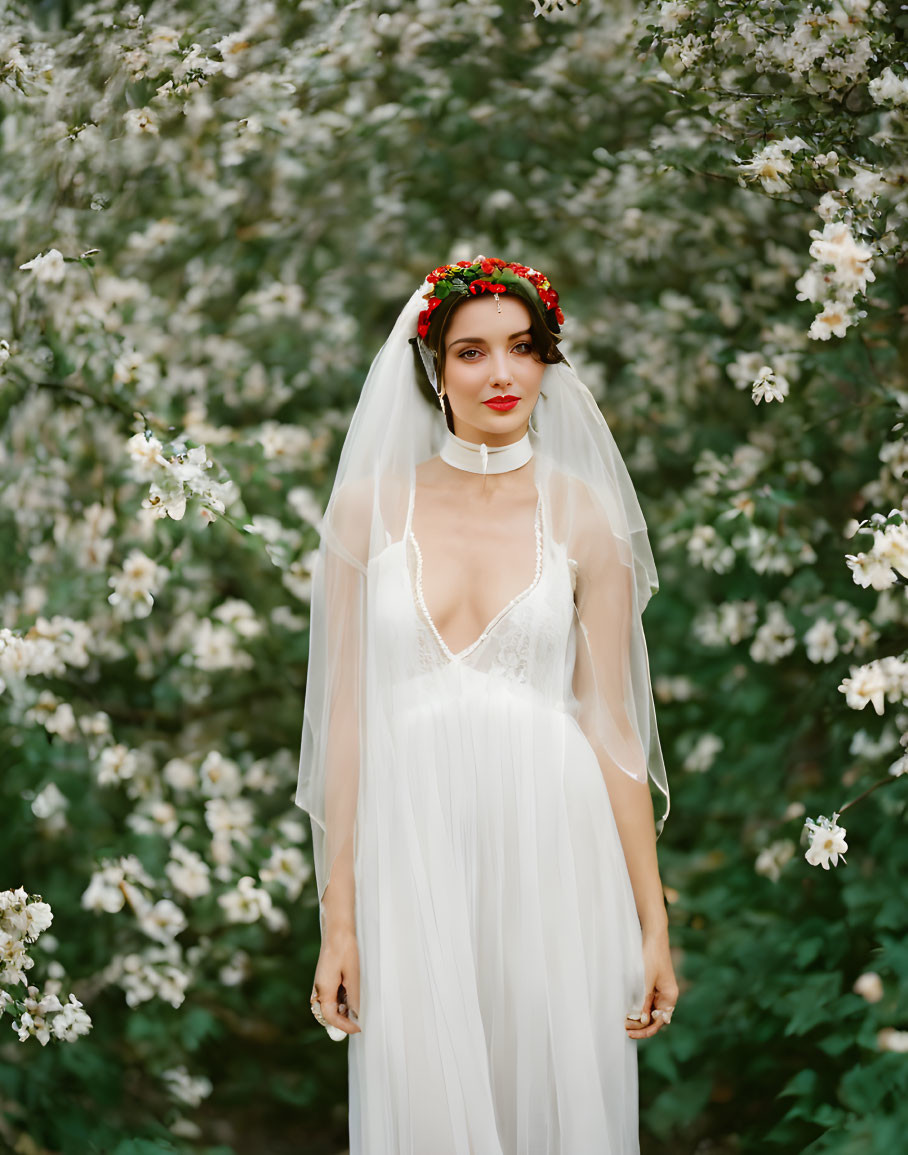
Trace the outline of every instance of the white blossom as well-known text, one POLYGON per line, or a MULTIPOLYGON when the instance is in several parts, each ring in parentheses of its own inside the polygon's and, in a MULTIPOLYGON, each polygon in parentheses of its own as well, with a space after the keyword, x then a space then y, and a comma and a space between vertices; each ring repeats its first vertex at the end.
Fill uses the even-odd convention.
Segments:
POLYGON ((121 743, 117 743, 103 750, 98 761, 97 776, 98 784, 102 786, 113 785, 119 785, 131 778, 140 770, 140 758, 138 753, 130 749, 121 743))
POLYGON ((151 435, 136 433, 125 444, 137 475, 142 478, 154 476, 159 467, 166 467, 168 461, 163 455, 163 446, 159 439, 151 435))
POLYGON ((820 340, 829 340, 832 336, 843 337, 855 318, 853 313, 848 306, 837 300, 826 301, 821 313, 816 316, 808 331, 809 338, 820 340))
POLYGON ((141 930, 149 937, 163 943, 167 943, 185 930, 188 924, 185 914, 172 900, 163 898, 144 909, 138 914, 138 923, 141 930))
POLYGON ((150 135, 157 136, 160 131, 153 111, 146 107, 127 110, 123 117, 127 131, 134 135, 150 135))
POLYGON ((879 1050, 902 1054, 908 1053, 908 1031, 887 1027, 878 1031, 876 1037, 877 1046, 879 1050))
POLYGON ((706 733, 699 736, 696 742, 681 764, 685 770, 697 772, 705 772, 712 766, 716 756, 724 747, 724 742, 718 735, 711 733, 706 733))
POLYGON ((263 626, 251 605, 242 599, 232 598, 226 600, 213 610, 212 616, 218 620, 231 626, 241 637, 248 638, 259 636, 263 630, 263 626))
POLYGON ((767 618, 757 629, 748 651, 753 661, 774 664, 793 650, 796 643, 794 627, 785 615, 783 607, 777 602, 771 602, 767 607, 767 618))
POLYGON ((853 709, 863 709, 869 701, 878 715, 883 715, 885 699, 898 703, 908 699, 908 662, 892 655, 863 665, 850 667, 850 676, 841 682, 838 689, 846 695, 847 705, 853 709))
POLYGON ((792 154, 807 149, 806 142, 799 137, 787 138, 777 141, 771 142, 758 151, 749 161, 738 161, 738 168, 743 176, 759 180, 766 191, 772 193, 787 191, 790 186, 786 178, 793 170, 792 154))
POLYGON ((735 554, 733 548, 720 538, 714 526, 710 525, 698 525, 691 531, 687 545, 688 553, 692 562, 720 573, 726 572, 734 565, 735 554))
POLYGON ((808 658, 813 663, 827 663, 832 661, 840 651, 836 635, 836 628, 834 623, 828 619, 820 617, 805 633, 803 638, 808 658))
POLYGON ((162 776, 165 782, 173 789, 179 792, 185 792, 197 790, 200 784, 198 772, 187 759, 177 757, 169 760, 162 768, 162 776))
POLYGON ((795 843, 790 839, 781 839, 773 842, 759 852, 754 868, 757 873, 768 878, 773 882, 777 882, 781 876, 782 867, 794 856, 796 848, 795 843))
POLYGON ((264 889, 255 887, 255 879, 250 876, 243 876, 239 880, 235 889, 218 896, 218 902, 224 911, 228 921, 251 923, 263 918, 272 909, 272 900, 270 894, 264 889))
POLYGON ((820 265, 832 267, 836 284, 848 293, 864 292, 868 283, 876 279, 871 266, 874 253, 871 247, 856 240, 847 224, 843 222, 826 222, 822 230, 811 230, 810 235, 813 240, 809 250, 810 254, 820 265))
POLYGON ((128 1005, 134 1007, 155 998, 160 998, 175 1008, 179 1008, 185 1000, 186 992, 193 978, 192 970, 187 967, 183 953, 178 943, 172 940, 163 944, 146 947, 141 953, 135 952, 115 956, 105 969, 104 976, 107 981, 117 983, 123 991, 128 1005))
POLYGON ((197 668, 204 671, 251 669, 254 664, 253 657, 239 646, 236 632, 226 625, 218 625, 207 619, 203 619, 198 624, 189 656, 197 668))
POLYGON ((235 797, 239 794, 242 784, 242 779, 238 765, 217 751, 210 751, 204 758, 199 771, 200 789, 202 794, 211 797, 235 797))
POLYGON ((219 971, 219 981, 226 986, 238 986, 252 975, 251 959, 247 952, 242 950, 236 950, 226 964, 219 971))
POLYGON ((171 1095, 177 1100, 190 1106, 196 1107, 210 1094, 213 1088, 212 1082, 206 1076, 190 1076, 186 1067, 182 1066, 162 1071, 162 1078, 167 1085, 171 1095))
POLYGON ((908 105, 908 76, 897 76, 891 67, 887 66, 882 70, 880 74, 869 82, 868 90, 872 99, 879 104, 908 105))
POLYGON ((752 598, 721 603, 718 607, 708 607, 697 614, 692 625, 692 633, 703 645, 712 646, 734 645, 751 635, 756 625, 758 610, 757 602, 752 598))
POLYGON ((57 284, 63 281, 66 267, 62 253, 57 248, 52 248, 45 253, 40 253, 29 261, 18 267, 23 270, 31 270, 37 281, 44 283, 57 284))
POLYGON ((174 890, 187 897, 193 899, 203 896, 211 892, 210 868, 200 855, 177 842, 172 842, 170 848, 171 859, 165 866, 165 872, 174 890))
POLYGON ((875 972, 864 972, 855 980, 852 990, 870 1003, 880 1002, 884 995, 883 983, 879 974, 875 972))
POLYGON ((215 797, 205 801, 205 817, 209 830, 214 834, 222 834, 244 845, 249 845, 249 830, 255 817, 251 802, 245 798, 229 798, 215 797))
POLYGON ((125 906, 127 889, 134 884, 151 889, 155 883, 135 855, 125 855, 116 860, 103 859, 98 869, 93 872, 88 886, 82 895, 81 904, 86 909, 115 914, 125 906))
POLYGON ((844 853, 848 848, 845 839, 846 830, 838 825, 839 814, 835 813, 831 819, 821 815, 816 821, 806 818, 805 827, 810 836, 810 845, 805 854, 808 863, 815 866, 820 865, 828 871, 830 862, 837 867, 840 854, 844 863, 844 853))
POLYGON ((276 882, 282 886, 291 900, 298 899, 305 883, 311 875, 311 867, 298 847, 292 846, 274 847, 269 857, 260 869, 259 874, 263 882, 276 882))
POLYGON ((887 524, 873 531, 873 545, 870 551, 846 556, 846 561, 853 574, 854 581, 863 587, 871 586, 878 591, 893 587, 897 581, 897 572, 908 578, 908 521, 894 524, 887 524))
POLYGON ((69 804, 68 800, 52 780, 37 794, 31 803, 31 810, 40 823, 42 828, 50 834, 58 833, 66 827, 67 823, 66 814, 69 804))
POLYGON ((771 367, 765 365, 760 368, 757 378, 752 385, 752 398, 755 404, 759 404, 761 400, 782 402, 789 391, 789 384, 785 377, 773 371, 771 367))
POLYGON ((169 570, 135 547, 129 552, 120 573, 110 577, 109 582, 113 589, 107 600, 114 606, 119 616, 127 619, 147 617, 154 604, 154 597, 169 576, 169 570))

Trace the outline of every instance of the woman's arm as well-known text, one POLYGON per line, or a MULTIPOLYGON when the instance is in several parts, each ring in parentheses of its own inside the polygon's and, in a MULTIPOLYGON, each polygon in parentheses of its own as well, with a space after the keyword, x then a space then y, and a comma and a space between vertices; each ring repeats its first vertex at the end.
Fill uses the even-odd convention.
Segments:
POLYGON ((575 601, 580 632, 572 686, 579 703, 578 720, 595 751, 607 787, 643 933, 646 991, 642 1012, 643 1029, 636 1023, 627 1024, 631 1037, 648 1037, 667 1021, 662 1014, 650 1020, 652 1007, 671 1015, 678 993, 668 945, 668 920, 657 858, 654 812, 643 745, 632 720, 630 656, 634 606, 632 567, 625 562, 623 544, 616 541, 605 519, 589 510, 580 520, 576 551, 578 563, 575 601))
POLYGON ((368 489, 358 485, 340 490, 329 513, 330 524, 325 526, 324 601, 319 620, 313 619, 312 641, 319 647, 320 691, 319 729, 324 783, 324 829, 320 850, 327 879, 320 899, 321 945, 314 985, 325 1021, 349 1034, 360 1031, 338 1004, 338 988, 343 985, 349 1011, 359 1012, 359 975, 355 912, 354 834, 358 799, 364 702, 364 654, 367 598, 367 539, 371 509, 368 489))

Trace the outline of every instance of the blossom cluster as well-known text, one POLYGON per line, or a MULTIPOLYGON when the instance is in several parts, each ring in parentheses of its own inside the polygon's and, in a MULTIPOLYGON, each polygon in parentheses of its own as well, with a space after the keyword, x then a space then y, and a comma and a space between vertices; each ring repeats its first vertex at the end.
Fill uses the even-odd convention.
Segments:
MULTIPOLYGON (((672 0, 646 4, 651 16, 650 28, 666 78, 677 88, 709 94, 709 119, 703 125, 703 135, 733 142, 759 135, 763 143, 746 154, 729 147, 731 163, 741 185, 757 184, 765 193, 791 201, 803 190, 815 195, 822 228, 809 230, 812 265, 796 280, 797 299, 821 306, 808 331, 811 339, 823 341, 842 336, 867 314, 860 304, 876 276, 873 265, 878 257, 893 257, 906 251, 904 165, 896 147, 904 128, 908 76, 885 62, 895 48, 885 3, 862 0, 762 6, 758 19, 735 4, 700 6, 672 0), (870 148, 855 148, 853 121, 857 103, 868 104, 875 115, 866 131, 870 148), (767 124, 791 125, 810 124, 810 132, 764 131, 767 124), (788 75, 789 89, 769 79, 788 75)), ((754 399, 782 399, 786 391, 762 374, 761 389, 754 399)))
POLYGON ((855 307, 857 295, 866 293, 867 285, 876 279, 872 266, 876 247, 857 238, 847 220, 835 218, 849 213, 832 194, 823 194, 817 210, 825 219, 824 228, 811 230, 809 252, 814 262, 796 282, 797 299, 821 304, 822 308, 809 329, 809 337, 827 341, 833 336, 842 337, 850 325, 867 314, 855 307))
POLYGON ((149 433, 137 432, 125 443, 136 477, 149 480, 149 492, 141 504, 157 517, 169 517, 177 521, 184 517, 188 498, 194 496, 200 501, 202 518, 206 522, 212 521, 217 513, 224 513, 228 502, 233 499, 235 485, 232 480, 215 481, 209 474, 213 464, 204 445, 188 447, 182 442, 175 442, 165 455, 163 442, 149 433))
POLYGON ((90 656, 89 646, 93 640, 91 627, 87 623, 57 614, 49 619, 39 615, 33 625, 23 632, 0 626, 0 694, 9 682, 21 683, 26 677, 62 676, 68 668, 83 668, 89 664, 90 656))
POLYGON ((887 515, 875 514, 858 525, 855 532, 870 532, 873 536, 873 545, 866 551, 846 555, 847 564, 851 570, 855 583, 865 588, 869 586, 878 591, 889 589, 896 585, 900 577, 903 583, 908 582, 908 515, 901 510, 894 509, 887 515))
POLYGON ((27 949, 53 922, 51 906, 39 896, 30 894, 21 888, 0 892, 0 1015, 7 1013, 15 1015, 12 1027, 22 1042, 33 1036, 44 1046, 51 1040, 74 1041, 91 1030, 91 1019, 81 1003, 72 992, 65 1001, 60 1001, 60 982, 52 979, 42 992, 38 987, 27 982, 26 972, 34 967, 34 961, 27 949), (25 984, 26 992, 24 996, 14 988, 25 984))
POLYGON ((838 688, 846 697, 847 706, 860 711, 870 702, 878 715, 883 715, 885 702, 908 705, 908 652, 900 656, 887 656, 862 665, 850 667, 850 676, 843 679, 838 688))

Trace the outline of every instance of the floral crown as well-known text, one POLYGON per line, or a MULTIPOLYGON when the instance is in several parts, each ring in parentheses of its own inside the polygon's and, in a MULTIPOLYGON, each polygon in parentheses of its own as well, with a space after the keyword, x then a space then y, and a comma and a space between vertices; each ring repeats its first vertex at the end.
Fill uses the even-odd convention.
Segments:
POLYGON ((470 261, 466 260, 436 268, 425 279, 433 288, 425 295, 427 306, 418 316, 417 331, 420 338, 425 339, 429 331, 433 311, 451 294, 467 294, 477 296, 483 293, 500 294, 517 288, 519 296, 526 293, 525 282, 530 282, 546 312, 547 323, 556 333, 565 318, 558 304, 559 296, 545 275, 529 267, 495 258, 479 256, 470 261))

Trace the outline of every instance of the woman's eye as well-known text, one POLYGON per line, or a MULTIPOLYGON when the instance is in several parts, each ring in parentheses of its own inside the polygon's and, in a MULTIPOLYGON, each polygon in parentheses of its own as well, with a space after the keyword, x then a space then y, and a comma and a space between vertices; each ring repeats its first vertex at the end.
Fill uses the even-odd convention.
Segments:
POLYGON ((471 356, 472 354, 481 355, 479 350, 475 349, 469 349, 462 352, 459 356, 463 359, 469 360, 471 361, 476 359, 475 357, 471 356))
POLYGON ((521 351, 531 353, 533 349, 532 342, 522 342, 515 346, 515 351, 521 351))

